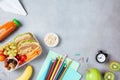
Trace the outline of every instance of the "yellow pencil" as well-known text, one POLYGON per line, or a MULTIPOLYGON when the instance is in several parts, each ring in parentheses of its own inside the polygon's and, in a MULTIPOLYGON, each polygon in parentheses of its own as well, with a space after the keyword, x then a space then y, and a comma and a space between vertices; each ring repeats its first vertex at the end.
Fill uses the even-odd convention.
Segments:
POLYGON ((70 65, 72 61, 69 61, 67 66, 66 67, 66 68, 59 79, 60 80, 62 80, 63 77, 70 65))
POLYGON ((58 58, 58 61, 53 72, 51 77, 50 80, 53 80, 53 78, 58 67, 60 63, 61 59, 61 58, 62 57, 58 58))

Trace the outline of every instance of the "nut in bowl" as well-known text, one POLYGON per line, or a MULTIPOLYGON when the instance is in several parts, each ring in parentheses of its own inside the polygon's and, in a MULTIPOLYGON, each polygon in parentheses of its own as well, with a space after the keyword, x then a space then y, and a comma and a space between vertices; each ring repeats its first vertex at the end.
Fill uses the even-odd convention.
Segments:
POLYGON ((7 57, 9 58, 5 59, 4 64, 5 69, 9 71, 15 70, 18 66, 18 60, 16 58, 12 57, 7 57))
POLYGON ((9 42, 1 47, 0 50, 0 54, 1 62, 4 62, 5 68, 9 71, 11 71, 11 67, 9 70, 9 65, 12 66, 12 71, 13 70, 14 70, 20 67, 34 59, 40 55, 42 51, 42 49, 39 43, 33 34, 29 32, 22 34, 20 34, 14 38, 14 41, 10 42, 9 42), (14 64, 12 65, 13 61, 16 61, 17 65, 15 64, 15 67, 14 64), (8 64, 10 59, 10 61, 12 63, 8 64), (11 58, 12 56, 12 60, 11 58))

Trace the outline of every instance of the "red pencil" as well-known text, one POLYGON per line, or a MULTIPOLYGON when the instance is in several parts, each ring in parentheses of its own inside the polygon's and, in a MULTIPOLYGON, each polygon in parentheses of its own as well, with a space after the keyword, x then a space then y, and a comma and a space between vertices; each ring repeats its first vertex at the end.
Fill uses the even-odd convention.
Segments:
POLYGON ((50 78, 52 74, 52 73, 54 70, 54 68, 58 60, 58 58, 56 58, 56 59, 52 65, 48 75, 46 79, 46 80, 50 80, 50 78))
MULTIPOLYGON (((56 75, 56 73, 62 61, 60 59, 60 62, 55 72, 56 75)), ((54 75, 54 76, 55 76, 55 75, 54 75)))
POLYGON ((45 80, 47 80, 47 78, 50 73, 50 71, 53 65, 54 65, 55 59, 53 62, 52 60, 52 65, 51 65, 47 74, 45 80))

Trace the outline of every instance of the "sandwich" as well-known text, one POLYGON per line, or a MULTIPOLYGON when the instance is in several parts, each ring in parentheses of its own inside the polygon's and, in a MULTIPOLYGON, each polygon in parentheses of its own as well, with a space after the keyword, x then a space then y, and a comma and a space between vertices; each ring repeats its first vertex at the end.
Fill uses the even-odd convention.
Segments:
POLYGON ((26 40, 31 40, 35 41, 35 40, 33 36, 30 32, 26 32, 28 33, 20 34, 14 38, 14 41, 17 46, 21 41, 26 40))
POLYGON ((27 61, 39 55, 41 51, 40 45, 39 44, 34 38, 32 34, 28 32, 28 33, 21 34, 15 37, 14 40, 14 41, 16 45, 18 50, 18 54, 21 55, 26 55, 27 57, 26 61, 27 61))

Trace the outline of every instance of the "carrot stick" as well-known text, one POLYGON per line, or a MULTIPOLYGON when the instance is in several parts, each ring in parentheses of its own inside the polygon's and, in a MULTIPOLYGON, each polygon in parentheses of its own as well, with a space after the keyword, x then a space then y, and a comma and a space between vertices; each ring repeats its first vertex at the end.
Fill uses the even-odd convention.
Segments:
POLYGON ((27 59, 25 60, 26 62, 35 57, 39 55, 40 51, 40 49, 35 50, 34 53, 33 51, 31 55, 27 55, 27 59))

